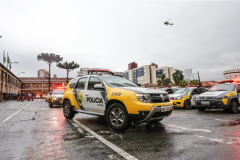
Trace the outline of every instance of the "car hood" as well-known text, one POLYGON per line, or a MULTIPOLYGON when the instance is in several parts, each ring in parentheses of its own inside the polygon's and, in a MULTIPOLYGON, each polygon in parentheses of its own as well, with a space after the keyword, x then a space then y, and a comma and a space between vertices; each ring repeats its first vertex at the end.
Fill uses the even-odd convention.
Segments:
POLYGON ((60 98, 64 97, 63 96, 63 94, 54 94, 53 97, 60 98))
POLYGON ((169 97, 172 98, 183 96, 185 95, 183 94, 169 94, 169 97))
POLYGON ((123 89, 133 91, 137 93, 149 93, 147 94, 153 93, 154 95, 154 93, 158 94, 163 93, 168 93, 166 92, 154 89, 147 88, 135 87, 121 87, 121 89, 123 89))
POLYGON ((209 92, 205 92, 199 95, 200 96, 217 96, 224 95, 228 93, 230 93, 230 91, 207 91, 209 92))

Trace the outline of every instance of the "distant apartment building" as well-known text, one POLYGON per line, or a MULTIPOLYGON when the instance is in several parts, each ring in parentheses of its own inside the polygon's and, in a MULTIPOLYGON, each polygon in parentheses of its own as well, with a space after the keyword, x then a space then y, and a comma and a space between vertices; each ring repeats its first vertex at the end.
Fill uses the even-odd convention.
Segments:
POLYGON ((235 70, 230 70, 224 71, 223 76, 224 74, 224 78, 225 80, 240 79, 240 69, 233 69, 235 70))
POLYGON ((19 92, 20 92, 21 82, 21 80, 7 68, 3 65, 0 62, 0 102, 2 102, 3 98, 4 98, 8 95, 6 94, 15 94, 19 92))
MULTIPOLYGON (((166 74, 166 78, 170 78, 172 82, 173 80, 172 76, 174 69, 173 67, 162 67, 158 68, 158 65, 153 63, 149 65, 146 65, 131 69, 124 72, 123 73, 123 77, 124 77, 129 80, 133 82, 134 83, 143 85, 146 84, 157 84, 158 76, 164 73, 166 74)), ((129 65, 127 66, 131 66, 133 65, 129 65)), ((134 61, 133 63, 135 63, 134 61)))
POLYGON ((198 79, 198 74, 196 73, 192 73, 192 69, 190 67, 189 69, 185 69, 184 72, 184 80, 189 82, 191 80, 198 79))

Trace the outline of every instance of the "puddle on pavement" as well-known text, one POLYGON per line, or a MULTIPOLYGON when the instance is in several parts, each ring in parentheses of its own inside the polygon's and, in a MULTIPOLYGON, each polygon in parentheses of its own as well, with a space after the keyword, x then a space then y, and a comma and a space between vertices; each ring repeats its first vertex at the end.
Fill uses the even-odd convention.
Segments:
POLYGON ((78 132, 74 133, 69 133, 63 136, 64 140, 64 141, 73 140, 79 139, 84 137, 84 135, 83 135, 78 132))

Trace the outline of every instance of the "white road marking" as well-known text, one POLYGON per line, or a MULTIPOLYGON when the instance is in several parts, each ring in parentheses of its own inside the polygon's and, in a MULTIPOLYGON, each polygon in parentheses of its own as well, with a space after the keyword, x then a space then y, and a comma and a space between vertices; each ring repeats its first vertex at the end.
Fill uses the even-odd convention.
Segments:
POLYGON ((195 135, 198 137, 206 139, 211 141, 218 142, 226 144, 232 144, 234 143, 230 141, 226 141, 223 139, 212 138, 203 136, 195 135))
POLYGON ((90 129, 81 123, 74 119, 72 120, 76 123, 82 128, 88 132, 100 141, 106 145, 117 153, 123 157, 128 160, 137 160, 137 158, 136 158, 123 150, 107 140, 90 129))
POLYGON ((3 120, 2 121, 1 123, 0 121, 0 125, 1 125, 5 123, 14 116, 29 106, 31 103, 27 104, 26 106, 14 113, 3 120))
POLYGON ((212 133, 212 131, 204 129, 195 129, 183 127, 178 126, 174 125, 166 124, 165 125, 176 128, 183 129, 181 130, 195 131, 205 132, 212 133))
POLYGON ((228 120, 216 119, 214 120, 221 121, 230 121, 228 120))

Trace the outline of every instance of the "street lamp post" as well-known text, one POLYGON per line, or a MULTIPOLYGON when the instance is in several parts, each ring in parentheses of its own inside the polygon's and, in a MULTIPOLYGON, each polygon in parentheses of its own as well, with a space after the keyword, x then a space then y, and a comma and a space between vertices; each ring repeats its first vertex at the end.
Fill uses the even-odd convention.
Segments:
POLYGON ((8 67, 9 66, 14 63, 20 63, 18 62, 11 62, 8 66, 8 63, 7 64, 7 70, 8 68, 8 67))
POLYGON ((26 73, 25 72, 21 72, 16 75, 17 76, 22 73, 26 73))

